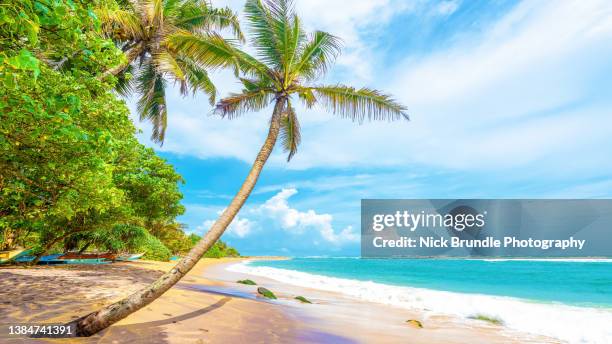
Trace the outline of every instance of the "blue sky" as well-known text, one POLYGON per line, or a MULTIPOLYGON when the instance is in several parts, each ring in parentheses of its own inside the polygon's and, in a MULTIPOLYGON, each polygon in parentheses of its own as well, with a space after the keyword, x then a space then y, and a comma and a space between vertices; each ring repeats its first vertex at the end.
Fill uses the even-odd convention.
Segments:
MULTIPOLYGON (((409 108, 411 122, 353 124, 317 109, 309 110, 298 108, 302 129, 302 144, 295 158, 287 164, 281 149, 275 150, 251 198, 223 238, 247 255, 270 254, 301 256, 359 254, 359 207, 361 198, 606 198, 612 196, 612 1, 441 1, 341 0, 298 0, 296 6, 308 30, 321 29, 339 36, 344 40, 344 51, 324 82, 374 87, 391 93, 409 108)), ((202 235, 238 188, 266 135, 266 128, 271 108, 230 121, 210 116, 210 108, 204 96, 181 98, 176 91, 169 93, 169 122, 166 143, 161 148, 148 141, 149 126, 140 123, 142 141, 166 157, 187 180, 183 188, 187 213, 179 219, 195 232, 202 235)), ((222 94, 240 89, 230 72, 220 72, 213 76, 222 94)), ((243 1, 212 1, 217 5, 227 5, 239 11, 243 1)))

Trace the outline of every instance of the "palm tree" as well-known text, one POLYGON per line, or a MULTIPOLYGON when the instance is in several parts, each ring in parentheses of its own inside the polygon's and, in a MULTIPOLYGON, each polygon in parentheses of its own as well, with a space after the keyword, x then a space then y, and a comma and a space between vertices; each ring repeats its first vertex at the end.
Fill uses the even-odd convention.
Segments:
MULTIPOLYGON (((360 122, 364 120, 388 120, 407 119, 405 108, 390 97, 376 90, 365 88, 357 89, 342 85, 322 86, 310 85, 326 72, 340 51, 339 39, 327 33, 318 31, 308 36, 303 31, 299 19, 293 12, 291 2, 287 0, 269 0, 263 3, 259 0, 246 0, 245 13, 253 35, 251 42, 257 53, 257 59, 238 49, 228 45, 225 50, 245 76, 242 80, 244 90, 219 101, 215 111, 222 116, 231 119, 248 111, 257 111, 273 103, 273 108, 267 137, 238 193, 205 235, 189 253, 172 269, 150 285, 120 301, 74 321, 75 333, 80 336, 89 336, 109 326, 153 301, 180 280, 221 236, 243 205, 256 184, 261 171, 272 151, 280 134, 283 147, 288 153, 288 160, 294 155, 300 142, 300 131, 297 116, 291 99, 295 95, 308 107, 321 105, 332 113, 360 122)), ((189 37, 177 37, 170 45, 181 48, 196 59, 207 56, 198 56, 200 42, 189 37)))
POLYGON ((163 144, 167 123, 167 113, 165 90, 168 80, 179 83, 181 93, 186 96, 189 92, 202 91, 208 95, 211 105, 215 103, 216 89, 209 77, 206 68, 212 66, 199 63, 183 51, 169 47, 168 43, 174 35, 179 34, 199 42, 199 56, 215 52, 209 48, 219 44, 224 45, 223 39, 213 31, 229 28, 237 39, 243 39, 237 15, 228 8, 213 8, 209 2, 202 0, 130 0, 121 8, 99 8, 98 13, 103 24, 103 30, 123 50, 126 57, 126 61, 102 73, 101 79, 114 74, 118 78, 117 89, 121 95, 128 95, 135 91, 140 95, 137 105, 138 112, 141 120, 149 120, 153 125, 152 140, 163 144), (132 79, 127 76, 133 73, 137 76, 132 79))

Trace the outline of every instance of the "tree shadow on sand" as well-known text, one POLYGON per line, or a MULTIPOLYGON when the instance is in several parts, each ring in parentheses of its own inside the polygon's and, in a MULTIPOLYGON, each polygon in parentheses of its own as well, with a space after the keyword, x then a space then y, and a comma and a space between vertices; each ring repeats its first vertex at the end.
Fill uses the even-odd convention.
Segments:
POLYGON ((204 308, 188 313, 166 319, 134 324, 113 326, 103 331, 98 335, 90 338, 94 341, 90 343, 110 343, 116 341, 123 343, 168 343, 167 335, 164 331, 163 326, 172 324, 194 318, 218 309, 222 307, 232 299, 229 297, 224 297, 215 303, 204 308))

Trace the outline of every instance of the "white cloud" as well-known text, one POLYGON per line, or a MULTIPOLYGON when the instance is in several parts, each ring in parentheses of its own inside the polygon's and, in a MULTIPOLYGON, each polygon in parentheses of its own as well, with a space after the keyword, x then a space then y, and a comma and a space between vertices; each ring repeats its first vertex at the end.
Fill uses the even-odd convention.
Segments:
POLYGON ((295 188, 282 189, 282 190, 274 196, 269 199, 256 210, 261 213, 266 217, 279 222, 281 227, 288 231, 299 233, 304 233, 304 231, 313 229, 319 232, 322 238, 330 243, 339 244, 345 242, 353 242, 358 241, 359 237, 353 232, 352 227, 349 226, 337 233, 332 226, 333 216, 329 214, 319 214, 311 209, 307 211, 303 212, 289 206, 288 199, 297 193, 295 188))
MULTIPOLYGON (((242 218, 237 215, 233 220, 228 228, 227 227, 226 233, 232 236, 239 238, 243 238, 250 235, 255 225, 252 221, 246 218, 242 218)), ((215 220, 206 220, 202 225, 197 228, 200 233, 202 234, 209 230, 212 225, 214 224, 215 220)), ((223 211, 220 211, 216 214, 220 215, 223 211)))
MULTIPOLYGON (((359 236, 350 225, 337 232, 333 226, 333 216, 329 214, 320 214, 313 210, 301 211, 290 206, 288 200, 292 196, 296 194, 297 190, 293 188, 282 189, 282 190, 260 205, 250 206, 240 212, 249 218, 236 216, 228 228, 227 233, 236 238, 244 238, 254 233, 257 228, 264 230, 283 230, 305 240, 314 236, 315 240, 320 238, 329 243, 336 245, 340 245, 348 243, 354 243, 359 240, 359 236)), ((198 231, 202 233, 208 230, 213 224, 215 220, 205 220, 202 226, 198 226, 198 231)))
POLYGON ((394 0, 365 0, 360 1, 350 0, 309 0, 296 2, 296 8, 304 22, 308 31, 317 30, 327 31, 341 38, 344 43, 344 49, 337 62, 339 66, 347 68, 355 81, 368 81, 373 80, 377 57, 374 49, 376 45, 371 39, 367 39, 368 33, 374 32, 388 23, 392 17, 412 8, 414 3, 394 0))
POLYGON ((435 13, 441 15, 446 16, 450 15, 456 11, 459 7, 460 3, 459 1, 441 1, 435 8, 435 13))

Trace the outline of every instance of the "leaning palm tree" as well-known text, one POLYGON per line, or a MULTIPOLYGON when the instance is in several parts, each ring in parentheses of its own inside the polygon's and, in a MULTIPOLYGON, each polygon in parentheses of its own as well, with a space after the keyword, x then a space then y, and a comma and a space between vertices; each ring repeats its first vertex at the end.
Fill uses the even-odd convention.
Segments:
POLYGON ((229 28, 237 39, 243 39, 237 15, 228 8, 213 8, 209 2, 204 0, 130 0, 119 8, 101 8, 97 11, 103 24, 103 31, 123 50, 126 57, 125 62, 103 72, 101 78, 114 75, 118 78, 117 89, 120 94, 128 96, 135 91, 139 96, 137 108, 141 120, 149 120, 152 124, 152 139, 160 143, 164 140, 167 123, 167 113, 165 89, 169 80, 179 83, 181 93, 186 96, 189 92, 201 91, 208 95, 212 105, 215 101, 216 89, 209 77, 206 68, 212 66, 199 63, 183 51, 170 47, 167 43, 172 40, 174 35, 180 35, 199 42, 199 56, 214 53, 213 46, 225 44, 223 39, 214 31, 229 28), (135 74, 136 78, 129 78, 128 75, 135 74))
MULTIPOLYGON (((360 122, 364 120, 389 120, 408 119, 404 107, 382 92, 366 88, 357 89, 343 85, 321 86, 311 84, 326 72, 340 51, 339 39, 327 33, 318 31, 310 35, 305 34, 289 0, 270 0, 263 3, 258 0, 247 0, 245 8, 246 17, 251 28, 252 38, 251 42, 257 53, 258 59, 228 44, 224 50, 243 74, 244 90, 219 101, 215 110, 221 116, 231 119, 246 112, 261 110, 269 105, 273 105, 267 137, 238 193, 197 245, 173 268, 150 285, 120 301, 74 321, 75 333, 80 336, 90 336, 152 302, 181 279, 220 237, 239 211, 252 191, 265 164, 280 136, 289 160, 296 153, 300 140, 300 128, 296 112, 292 103, 294 95, 308 107, 320 105, 334 114, 360 122)), ((198 56, 200 42, 189 37, 176 37, 171 45, 193 54, 194 58, 200 57, 207 63, 208 56, 198 56)))

